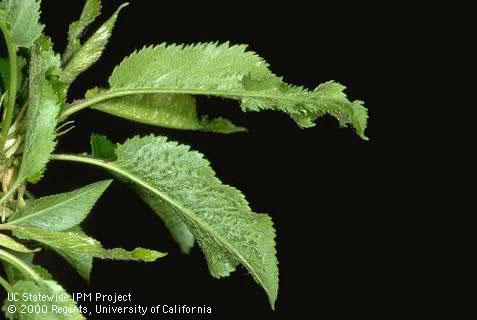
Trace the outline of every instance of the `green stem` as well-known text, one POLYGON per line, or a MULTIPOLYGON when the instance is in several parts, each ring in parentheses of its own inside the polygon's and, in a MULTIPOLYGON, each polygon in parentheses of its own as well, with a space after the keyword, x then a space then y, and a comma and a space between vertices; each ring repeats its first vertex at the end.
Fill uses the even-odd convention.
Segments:
POLYGON ((17 61, 16 52, 17 48, 12 41, 7 31, 6 24, 0 21, 0 28, 4 36, 8 52, 9 57, 10 71, 10 77, 8 93, 8 98, 4 121, 3 122, 2 130, 0 134, 0 152, 3 152, 4 146, 8 138, 10 127, 12 123, 16 97, 17 91, 17 61))
POLYGON ((19 270, 26 276, 32 279, 38 283, 42 281, 42 278, 28 265, 26 263, 15 256, 1 249, 0 250, 0 260, 2 260, 10 264, 19 270))
POLYGON ((12 287, 11 286, 7 280, 0 276, 0 284, 7 292, 11 292, 12 291, 12 287))

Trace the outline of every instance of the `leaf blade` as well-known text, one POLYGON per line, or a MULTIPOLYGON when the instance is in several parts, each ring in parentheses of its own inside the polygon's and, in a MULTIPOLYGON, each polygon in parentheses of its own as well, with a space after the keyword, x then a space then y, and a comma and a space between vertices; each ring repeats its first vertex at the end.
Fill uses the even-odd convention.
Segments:
POLYGON ((22 209, 9 220, 8 224, 28 226, 45 229, 53 231, 62 231, 73 228, 78 225, 84 220, 91 210, 93 206, 99 198, 109 186, 112 180, 106 180, 94 183, 70 192, 44 197, 30 201, 25 208, 22 209))
POLYGON ((115 146, 106 136, 98 134, 92 134, 90 138, 90 143, 92 155, 95 157, 107 160, 116 160, 115 146))

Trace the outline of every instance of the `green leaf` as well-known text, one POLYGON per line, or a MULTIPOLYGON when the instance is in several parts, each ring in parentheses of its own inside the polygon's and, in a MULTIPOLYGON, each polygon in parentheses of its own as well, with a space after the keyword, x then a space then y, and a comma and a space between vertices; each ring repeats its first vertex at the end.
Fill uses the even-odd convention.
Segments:
POLYGON ((77 76, 94 64, 101 56, 112 34, 113 29, 119 13, 121 9, 128 5, 127 2, 119 7, 112 17, 108 20, 87 40, 85 44, 78 48, 77 48, 76 52, 67 63, 60 77, 60 81, 67 83, 73 82, 77 76))
POLYGON ((24 253, 30 253, 35 252, 40 250, 38 249, 33 249, 33 250, 28 248, 24 245, 4 234, 0 233, 0 246, 2 246, 6 248, 17 252, 24 253))
MULTIPOLYGON (((223 118, 217 118, 209 120, 207 116, 199 117, 197 113, 195 99, 189 95, 168 95, 153 94, 149 95, 140 95, 106 100, 91 107, 97 110, 140 123, 169 128, 187 130, 194 130, 207 132, 226 133, 233 133, 246 131, 246 129, 241 127, 236 126, 228 120, 223 118)), ((100 95, 101 91, 92 89, 85 96, 90 99, 96 95, 100 95)))
MULTIPOLYGON (((143 138, 134 137, 116 148, 117 161, 107 163, 84 157, 69 158, 69 159, 98 165, 108 169, 117 175, 132 182, 134 187, 157 212, 178 217, 185 225, 198 242, 206 257, 211 274, 218 278, 228 276, 241 263, 267 292, 272 307, 276 299, 278 288, 278 270, 274 239, 275 233, 271 218, 267 215, 252 212, 242 193, 234 188, 223 184, 216 177, 208 161, 204 159, 202 154, 189 150, 189 147, 168 141, 165 137, 148 136, 143 138)), ((64 159, 68 160, 68 155, 64 159)))
POLYGON ((82 47, 81 42, 81 37, 84 32, 89 25, 100 15, 101 11, 101 0, 87 0, 83 8, 80 18, 76 21, 70 24, 68 34, 68 43, 63 59, 64 62, 68 62, 82 47))
MULTIPOLYGON (((45 280, 40 283, 36 283, 32 281, 22 280, 14 284, 12 288, 12 293, 19 295, 19 301, 11 302, 16 306, 17 312, 17 316, 19 320, 82 320, 86 318, 79 312, 66 314, 65 315, 64 310, 78 310, 75 302, 59 284, 52 280, 45 280), (47 299, 44 301, 35 301, 35 299, 23 299, 24 295, 43 296, 52 297, 53 299, 47 299), (23 305, 28 311, 29 307, 33 310, 37 309, 41 310, 46 309, 46 313, 40 312, 24 313, 20 313, 23 305)), ((8 314, 8 307, 9 303, 6 303, 2 309, 8 314)))
POLYGON ((24 239, 36 241, 47 246, 56 251, 69 253, 70 252, 85 255, 102 259, 125 260, 129 260, 151 262, 166 255, 157 251, 141 248, 137 248, 132 251, 128 251, 121 248, 109 249, 104 249, 100 243, 94 239, 85 235, 74 232, 58 232, 35 228, 19 226, 15 226, 13 230, 15 231, 15 236, 24 239))
POLYGON ((101 158, 108 161, 116 159, 115 149, 115 145, 105 136, 97 134, 92 134, 90 141, 91 148, 93 157, 101 158))
POLYGON ((58 97, 50 84, 46 79, 47 73, 59 63, 58 57, 56 57, 51 49, 51 43, 44 41, 38 41, 32 51, 30 67, 29 102, 29 106, 27 110, 26 121, 27 125, 23 156, 19 174, 17 181, 29 180, 31 182, 36 182, 40 179, 51 154, 55 146, 55 129, 57 122, 57 118, 60 108, 58 97))
POLYGON ((40 36, 44 27, 44 26, 39 23, 40 13, 40 0, 3 0, 0 4, 0 19, 1 23, 6 25, 6 30, 13 43, 18 47, 30 48, 40 36))
POLYGON ((53 231, 64 231, 80 224, 87 216, 96 202, 110 184, 112 180, 104 180, 70 192, 41 198, 34 200, 28 202, 26 207, 23 208, 10 219, 9 224, 35 227, 53 231))
POLYGON ((313 92, 304 88, 288 85, 270 71, 267 63, 253 52, 246 50, 246 46, 240 45, 230 46, 227 42, 221 45, 206 43, 186 46, 164 44, 154 47, 148 47, 127 57, 114 71, 109 80, 110 86, 109 97, 116 98, 123 96, 154 94, 179 95, 199 95, 216 96, 240 100, 243 111, 255 111, 270 109, 288 113, 301 127, 310 127, 318 117, 329 114, 337 118, 342 126, 351 125, 363 139, 366 139, 364 132, 367 120, 367 113, 361 101, 349 101, 344 93, 344 87, 331 81, 319 86, 313 92))

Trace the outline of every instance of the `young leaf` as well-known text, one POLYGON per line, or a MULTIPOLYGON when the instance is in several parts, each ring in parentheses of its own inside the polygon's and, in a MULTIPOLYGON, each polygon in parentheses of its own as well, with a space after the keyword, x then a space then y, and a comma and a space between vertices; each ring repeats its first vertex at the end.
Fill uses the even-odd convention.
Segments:
POLYGON ((243 195, 237 189, 223 184, 216 177, 208 161, 198 152, 189 151, 189 147, 168 141, 165 137, 148 136, 143 138, 132 138, 116 148, 117 161, 107 162, 86 157, 72 156, 55 156, 56 159, 84 162, 100 166, 133 183, 134 188, 147 195, 150 204, 159 212, 174 214, 186 225, 201 247, 207 260, 211 274, 218 278, 228 276, 241 263, 267 292, 272 307, 276 299, 278 290, 278 270, 274 239, 275 233, 271 219, 268 215, 253 213, 243 195))
POLYGON ((40 36, 44 26, 39 23, 40 13, 40 0, 3 0, 0 4, 0 24, 5 26, 11 40, 18 47, 30 48, 40 36))
POLYGON ((63 57, 63 62, 68 62, 81 48, 81 37, 88 26, 100 15, 101 11, 101 0, 87 0, 83 8, 80 18, 76 21, 70 24, 68 34, 68 44, 63 57))
POLYGON ((19 174, 18 181, 27 180, 31 182, 35 182, 39 180, 53 150, 55 146, 55 129, 60 108, 58 97, 50 84, 46 79, 47 74, 52 68, 57 67, 59 63, 59 59, 53 52, 51 48, 51 44, 44 39, 40 39, 32 50, 30 66, 29 103, 26 119, 27 127, 23 156, 19 174))
MULTIPOLYGON (((210 120, 207 116, 199 117, 197 113, 195 99, 189 95, 170 95, 152 94, 150 95, 140 95, 106 100, 93 106, 92 108, 123 118, 141 123, 168 128, 209 132, 224 133, 233 133, 246 131, 246 129, 241 127, 236 126, 229 120, 222 118, 215 118, 210 120)), ((88 91, 86 98, 92 98, 95 96, 101 95, 101 91, 95 89, 88 91)))
POLYGON ((18 226, 13 226, 14 233, 18 238, 36 241, 45 245, 56 251, 65 252, 71 252, 98 258, 102 259, 125 260, 129 260, 151 262, 166 255, 157 251, 141 248, 137 248, 132 251, 127 251, 121 248, 109 249, 104 249, 100 243, 94 239, 85 235, 74 232, 62 232, 50 231, 37 228, 18 226))
POLYGON ((94 64, 101 56, 112 34, 113 29, 119 13, 121 9, 128 5, 126 2, 125 4, 121 5, 109 20, 104 23, 86 42, 86 43, 76 50, 76 52, 67 63, 60 77, 60 81, 67 83, 73 82, 77 76, 94 64))
POLYGON ((221 45, 206 43, 186 46, 164 44, 154 47, 148 47, 127 57, 114 71, 109 80, 110 86, 110 93, 103 93, 103 99, 95 99, 98 103, 103 100, 125 96, 151 94, 198 95, 216 96, 240 100, 243 111, 256 111, 269 109, 286 112, 302 127, 310 127, 318 117, 329 114, 337 118, 342 126, 350 125, 354 127, 361 138, 366 139, 364 132, 367 120, 367 113, 361 101, 349 101, 343 91, 344 87, 333 82, 328 82, 312 91, 286 84, 269 70, 267 63, 253 52, 246 50, 246 46, 240 45, 231 46, 227 43, 221 45))
MULTIPOLYGON (((52 280, 44 280, 39 283, 27 280, 22 280, 15 283, 12 288, 12 292, 22 298, 24 294, 30 296, 44 296, 53 298, 51 299, 25 299, 21 298, 17 301, 9 302, 16 306, 17 314, 20 320, 84 320, 85 318, 80 312, 64 313, 64 310, 78 310, 75 302, 58 283, 52 280), (39 312, 35 312, 35 310, 43 310, 46 309, 47 313, 39 312), (33 310, 33 312, 25 312, 21 313, 21 310, 33 310)), ((8 314, 10 309, 8 309, 9 303, 7 302, 2 309, 8 314)))
POLYGON ((41 198, 34 200, 28 202, 26 207, 20 210, 9 220, 9 224, 28 226, 54 231, 63 231, 71 228, 81 223, 87 216, 95 203, 110 184, 112 180, 104 180, 70 192, 41 198))
POLYGON ((40 250, 38 249, 30 249, 15 240, 4 234, 0 233, 0 246, 2 246, 6 248, 17 252, 24 253, 30 253, 35 252, 40 250))

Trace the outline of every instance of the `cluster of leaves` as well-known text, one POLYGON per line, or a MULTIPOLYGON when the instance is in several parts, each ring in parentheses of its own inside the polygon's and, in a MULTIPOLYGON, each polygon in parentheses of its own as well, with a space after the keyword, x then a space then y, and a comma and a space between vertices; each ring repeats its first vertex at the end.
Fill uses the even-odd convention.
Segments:
MULTIPOLYGON (((364 140, 367 115, 361 101, 349 101, 344 93, 344 87, 334 82, 327 82, 312 90, 290 85, 271 72, 267 63, 244 45, 205 43, 184 46, 162 44, 135 51, 116 68, 109 79, 109 88, 95 88, 88 91, 84 99, 73 103, 67 103, 68 88, 73 81, 100 58, 110 37, 122 6, 87 39, 83 39, 85 29, 101 14, 101 0, 87 0, 79 20, 70 24, 67 48, 62 55, 55 53, 40 21, 40 0, 1 0, 0 5, 0 25, 8 50, 8 57, 0 58, 0 73, 3 85, 1 105, 3 112, 0 139, 0 176, 2 180, 0 239, 0 259, 4 265, 6 278, 0 277, 0 283, 7 291, 56 294, 64 292, 45 269, 35 264, 33 259, 38 246, 55 251, 74 267, 82 277, 89 281, 93 258, 146 261, 154 261, 166 254, 142 248, 129 251, 120 248, 108 249, 82 231, 80 225, 112 180, 102 181, 65 193, 37 198, 28 193, 27 186, 42 179, 46 165, 51 160, 75 161, 104 168, 120 181, 128 184, 164 222, 183 252, 188 253, 196 242, 204 253, 211 274, 218 278, 227 276, 241 264, 265 290, 273 308, 278 293, 278 271, 274 238, 276 233, 269 215, 254 213, 240 191, 221 182, 203 155, 162 136, 133 137, 122 144, 114 144, 102 135, 92 135, 90 156, 53 154, 58 136, 70 123, 67 119, 80 110, 91 108, 134 121, 170 128, 226 133, 240 132, 246 130, 223 118, 198 117, 194 95, 214 96, 238 100, 243 111, 275 110, 287 113, 301 127, 312 127, 317 118, 326 114, 336 117, 342 126, 352 126, 364 140)), ((7 314, 8 319, 37 319, 35 314, 7 314)), ((80 313, 70 316, 55 314, 47 319, 84 319, 80 313)), ((75 306, 70 299, 65 305, 75 306)))

